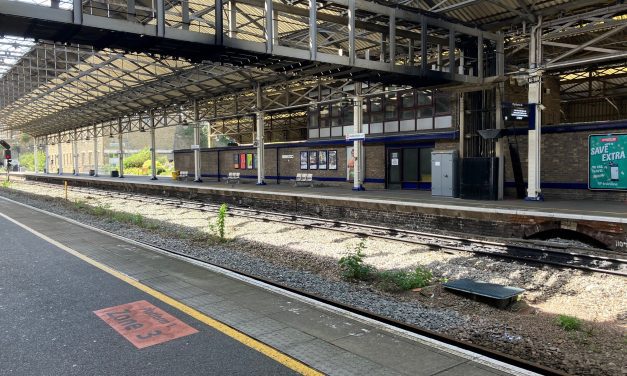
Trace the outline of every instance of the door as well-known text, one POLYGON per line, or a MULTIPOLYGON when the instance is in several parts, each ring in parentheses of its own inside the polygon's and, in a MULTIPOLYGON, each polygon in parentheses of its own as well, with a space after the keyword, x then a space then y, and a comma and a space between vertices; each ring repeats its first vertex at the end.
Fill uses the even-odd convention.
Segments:
POLYGON ((437 153, 433 153, 432 156, 431 176, 432 180, 432 195, 436 196, 440 196, 443 194, 442 189, 442 161, 441 154, 437 153))
POLYGON ((388 149, 387 163, 387 167, 388 174, 387 185, 388 189, 401 189, 401 175, 402 157, 400 149, 388 149))
POLYGON ((452 154, 448 153, 446 154, 440 154, 442 161, 442 171, 441 175, 442 183, 441 182, 442 188, 441 196, 452 197, 453 195, 453 161, 452 154))
POLYGON ((402 151, 402 189, 418 189, 419 176, 419 149, 415 148, 403 148, 402 151))

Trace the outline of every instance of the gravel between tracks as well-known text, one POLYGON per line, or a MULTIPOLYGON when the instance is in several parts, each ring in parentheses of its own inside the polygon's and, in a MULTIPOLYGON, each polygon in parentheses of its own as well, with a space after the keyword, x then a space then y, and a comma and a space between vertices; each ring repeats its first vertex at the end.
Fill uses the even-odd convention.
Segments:
POLYGON ((244 272, 258 275, 383 315, 498 350, 574 374, 627 375, 627 280, 623 277, 538 266, 474 256, 468 253, 448 253, 414 245, 380 239, 367 239, 366 262, 380 269, 407 269, 418 266, 431 268, 435 275, 451 279, 463 277, 527 288, 523 301, 508 310, 501 310, 448 293, 438 284, 417 292, 393 294, 378 291, 366 283, 348 283, 338 278, 337 260, 360 241, 354 236, 333 231, 305 229, 292 225, 234 217, 227 218, 227 236, 231 241, 223 245, 209 244, 191 240, 207 230, 209 215, 201 212, 123 200, 119 198, 70 192, 70 201, 84 200, 91 206, 102 205, 114 210, 136 213, 160 222, 160 229, 152 231, 110 221, 84 213, 60 199, 62 188, 37 186, 17 182, 12 185, 13 190, 0 189, 0 194, 131 238, 150 242, 244 272), (569 314, 584 320, 584 330, 567 333, 554 323, 556 314, 569 314), (175 233, 186 240, 168 236, 175 233))

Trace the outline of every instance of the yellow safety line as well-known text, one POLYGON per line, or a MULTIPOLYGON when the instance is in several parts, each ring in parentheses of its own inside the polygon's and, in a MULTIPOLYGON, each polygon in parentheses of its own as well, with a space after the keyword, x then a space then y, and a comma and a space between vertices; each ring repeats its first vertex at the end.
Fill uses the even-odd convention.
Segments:
POLYGON ((324 374, 291 357, 263 343, 188 306, 114 269, 84 255, 73 249, 13 219, 0 212, 1 216, 48 242, 90 264, 118 278, 140 290, 177 309, 249 347, 263 354, 289 368, 303 375, 314 376, 320 376, 324 374))

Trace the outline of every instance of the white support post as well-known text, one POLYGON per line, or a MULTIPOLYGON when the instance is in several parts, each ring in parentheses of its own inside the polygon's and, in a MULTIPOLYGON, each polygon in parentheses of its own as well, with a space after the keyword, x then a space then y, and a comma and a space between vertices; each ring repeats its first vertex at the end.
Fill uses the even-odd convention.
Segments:
POLYGON ((202 182, 201 175, 200 140, 200 132, 199 115, 198 104, 195 99, 193 102, 193 127, 194 127, 193 137, 194 161, 194 182, 202 182))
POLYGON ((257 185, 266 185, 265 180, 265 167, 264 154, 265 150, 264 143, 264 112, 260 110, 263 108, 262 93, 262 89, 260 85, 257 85, 256 100, 256 105, 257 109, 256 116, 256 133, 257 155, 257 174, 258 176, 257 185))
POLYGON ((465 95, 462 91, 460 94, 459 92, 458 102, 459 112, 458 110, 459 124, 459 157, 464 159, 465 155, 465 95))
POLYGON ((309 4, 309 28, 310 26, 309 35, 309 41, 310 59, 314 61, 317 59, 317 33, 318 35, 317 28, 317 5, 316 0, 308 0, 309 4))
POLYGON ((73 170, 73 175, 75 175, 75 176, 79 174, 78 167, 78 150, 76 138, 76 129, 75 132, 74 138, 72 141, 72 150, 73 170))
POLYGON ((539 23, 532 29, 529 49, 530 53, 529 58, 529 87, 528 92, 529 114, 528 147, 528 172, 527 177, 528 183, 526 200, 531 201, 539 201, 544 200, 541 191, 541 110, 541 89, 542 71, 538 67, 542 60, 542 45, 541 41, 542 33, 541 18, 539 18, 539 23))
MULTIPOLYGON (((495 147, 495 155, 498 159, 498 185, 497 200, 503 200, 504 196, 504 179, 505 181, 504 171, 505 138, 501 137, 496 140, 495 147)), ((500 83, 496 85, 495 106, 495 113, 496 129, 504 129, 504 120, 502 114, 502 97, 504 89, 504 83, 500 83)))
POLYGON ((264 143, 264 112, 258 111, 256 114, 256 131, 257 135, 256 139, 257 147, 257 172, 258 176, 257 185, 266 185, 265 180, 264 182, 265 177, 264 152, 265 152, 264 143))
POLYGON ((152 174, 151 180, 157 180, 156 161, 156 148, 155 127, 155 123, 154 114, 151 110, 149 113, 150 125, 150 132, 151 146, 150 150, 151 154, 151 176, 152 174))
POLYGON ((58 163, 58 174, 61 175, 63 174, 63 159, 62 148, 61 133, 59 133, 58 136, 58 159, 57 157, 58 163))
POLYGON ((274 29, 275 31, 274 22, 275 24, 273 6, 272 0, 265 0, 265 28, 266 50, 267 53, 272 53, 274 44, 274 29))
MULTIPOLYGON (((363 151, 363 140, 356 140, 353 142, 354 164, 354 172, 353 191, 362 191, 366 189, 363 186, 363 177, 364 169, 363 169, 365 158, 363 151)), ((353 98, 354 126, 353 133, 356 134, 361 133, 363 121, 363 101, 364 99, 361 95, 361 83, 355 83, 355 95, 353 98)))
POLYGON ((37 174, 38 174, 39 170, 38 167, 38 139, 35 137, 33 137, 33 145, 34 165, 34 173, 37 174))
POLYGON ((228 22, 227 28, 228 26, 228 30, 227 34, 228 38, 234 38, 236 37, 237 27, 237 16, 236 1, 232 0, 228 2, 229 13, 228 22))
POLYGON ((49 169, 50 165, 50 161, 49 148, 48 137, 46 134, 45 138, 45 142, 44 149, 45 156, 44 173, 48 174, 50 173, 49 169))
POLYGON ((122 118, 118 118, 118 141, 119 149, 118 147, 119 153, 118 151, 119 171, 119 177, 122 178, 124 177, 124 152, 123 137, 123 133, 122 118))
POLYGON ((97 129, 97 125, 93 125, 93 146, 94 166, 94 177, 98 176, 98 150, 97 129))
POLYGON ((166 36, 165 35, 165 7, 164 0, 155 0, 156 6, 156 14, 157 32, 157 36, 162 37, 166 36))
POLYGON ((355 13, 356 9, 355 4, 355 0, 348 0, 348 49, 349 65, 354 65, 356 57, 355 30, 355 18, 356 20, 355 13))
POLYGON ((77 25, 81 25, 83 21, 83 10, 82 1, 80 0, 73 0, 73 23, 77 25))

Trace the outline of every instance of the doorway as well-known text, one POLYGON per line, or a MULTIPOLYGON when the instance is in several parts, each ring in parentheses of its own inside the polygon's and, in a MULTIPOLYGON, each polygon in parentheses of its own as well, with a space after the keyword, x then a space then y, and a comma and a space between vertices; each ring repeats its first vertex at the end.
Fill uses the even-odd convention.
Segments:
POLYGON ((386 183, 388 189, 408 189, 406 190, 430 189, 431 177, 431 152, 434 148, 408 147, 399 147, 397 148, 391 148, 387 149, 387 174, 386 183))

